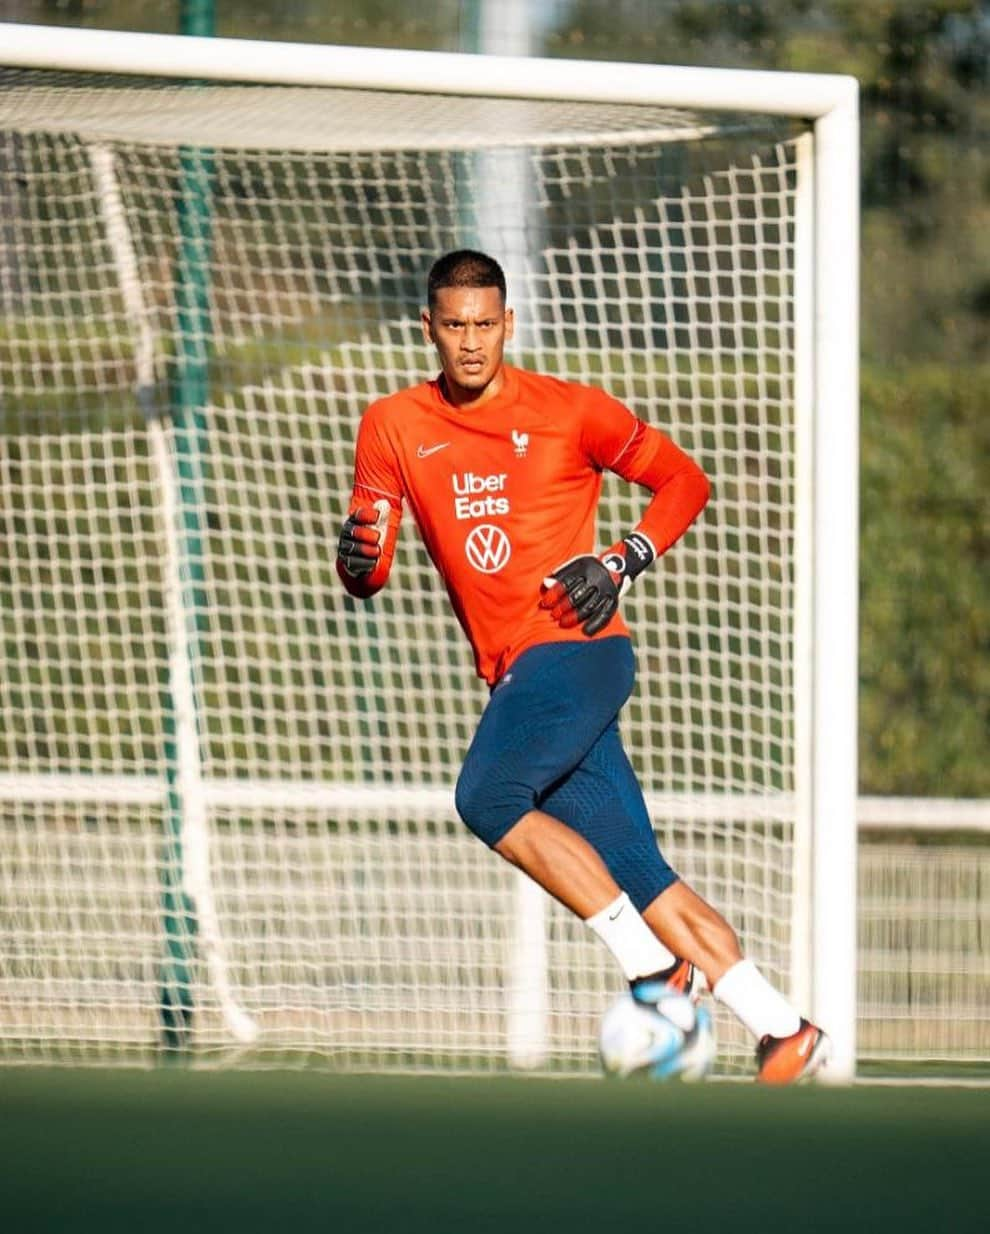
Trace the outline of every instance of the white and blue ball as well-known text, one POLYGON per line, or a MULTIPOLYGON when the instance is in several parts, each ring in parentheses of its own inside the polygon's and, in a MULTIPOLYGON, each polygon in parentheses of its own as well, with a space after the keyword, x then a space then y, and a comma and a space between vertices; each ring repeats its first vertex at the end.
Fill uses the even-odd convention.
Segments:
POLYGON ((602 1020, 599 1041, 601 1062, 606 1075, 616 1077, 644 1076, 656 1080, 696 1081, 705 1078, 713 1065, 716 1049, 711 1017, 708 1011, 692 1002, 690 998, 659 982, 622 995, 608 1008, 602 1020))

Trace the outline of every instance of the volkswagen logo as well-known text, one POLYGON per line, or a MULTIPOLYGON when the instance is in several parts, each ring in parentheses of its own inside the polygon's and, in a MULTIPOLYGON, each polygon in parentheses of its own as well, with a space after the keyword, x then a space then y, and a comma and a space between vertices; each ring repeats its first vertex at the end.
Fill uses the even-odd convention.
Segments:
POLYGON ((505 532, 495 525, 481 524, 472 529, 465 542, 465 550, 468 560, 475 569, 486 574, 494 574, 501 570, 509 561, 511 554, 511 544, 505 532))

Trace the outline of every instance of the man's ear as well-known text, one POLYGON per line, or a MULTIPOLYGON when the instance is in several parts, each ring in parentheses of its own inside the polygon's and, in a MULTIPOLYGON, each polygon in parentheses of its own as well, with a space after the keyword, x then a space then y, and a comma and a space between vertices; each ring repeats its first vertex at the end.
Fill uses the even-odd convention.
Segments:
POLYGON ((514 311, 511 307, 505 310, 505 336, 506 340, 511 340, 514 334, 514 326, 515 322, 514 311))
POLYGON ((431 315, 428 308, 424 308, 421 312, 421 324, 423 332, 424 340, 427 344, 435 344, 433 336, 431 315))

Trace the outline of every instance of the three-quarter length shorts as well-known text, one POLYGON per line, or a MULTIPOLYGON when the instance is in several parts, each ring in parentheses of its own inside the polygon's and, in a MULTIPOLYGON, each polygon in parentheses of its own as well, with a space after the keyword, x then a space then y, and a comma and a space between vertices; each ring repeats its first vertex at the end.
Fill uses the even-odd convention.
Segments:
POLYGON ((678 878, 659 850, 640 786, 618 735, 618 714, 633 689, 635 670, 633 651, 628 636, 612 636, 600 639, 542 644, 523 652, 494 687, 462 767, 456 790, 456 805, 462 820, 486 843, 493 848, 526 813, 535 808, 552 815, 583 836, 597 850, 615 880, 640 911, 678 878))

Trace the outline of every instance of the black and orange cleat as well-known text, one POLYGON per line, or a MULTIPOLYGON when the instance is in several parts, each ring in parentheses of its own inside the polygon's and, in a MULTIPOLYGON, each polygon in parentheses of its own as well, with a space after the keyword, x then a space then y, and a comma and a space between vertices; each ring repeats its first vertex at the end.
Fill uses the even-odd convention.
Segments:
POLYGON ((695 999, 696 971, 693 965, 686 960, 679 959, 674 966, 663 974, 662 978, 667 984, 678 992, 695 999))
POLYGON ((646 977, 637 978, 630 983, 634 996, 639 985, 661 983, 673 990, 688 997, 697 1002, 700 991, 696 990, 697 983, 695 967, 685 959, 678 959, 671 967, 646 977))
POLYGON ((831 1056, 831 1041, 825 1032, 802 1017, 798 1031, 786 1037, 763 1036, 757 1047, 756 1056, 758 1067, 757 1082, 770 1085, 786 1085, 810 1078, 826 1064, 831 1056))

